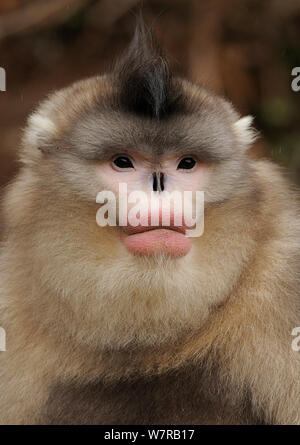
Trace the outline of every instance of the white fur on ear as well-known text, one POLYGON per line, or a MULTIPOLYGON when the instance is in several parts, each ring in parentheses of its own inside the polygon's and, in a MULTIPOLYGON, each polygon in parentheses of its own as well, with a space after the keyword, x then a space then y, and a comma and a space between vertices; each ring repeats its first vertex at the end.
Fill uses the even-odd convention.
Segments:
POLYGON ((28 144, 33 148, 41 148, 44 144, 47 145, 57 133, 57 129, 54 123, 50 118, 43 115, 39 113, 33 113, 29 118, 27 128, 25 134, 25 139, 28 144))
POLYGON ((53 121, 49 118, 38 113, 34 113, 29 117, 28 121, 27 134, 27 139, 29 143, 33 146, 38 146, 42 143, 50 140, 56 135, 57 129, 53 121))
POLYGON ((241 118, 236 122, 233 125, 233 129, 239 141, 243 146, 247 147, 253 143, 257 138, 258 135, 256 130, 252 127, 253 117, 249 115, 241 118))
POLYGON ((20 160, 25 164, 30 164, 40 159, 42 153, 48 153, 55 147, 54 142, 57 137, 58 132, 58 128, 50 117, 48 117, 46 113, 42 111, 37 111, 28 118, 27 126, 25 129, 22 144, 22 150, 20 153, 20 160))
POLYGON ((49 118, 37 113, 35 113, 31 115, 29 119, 29 123, 32 127, 36 127, 38 129, 43 132, 49 133, 53 136, 55 133, 56 129, 55 125, 49 118))

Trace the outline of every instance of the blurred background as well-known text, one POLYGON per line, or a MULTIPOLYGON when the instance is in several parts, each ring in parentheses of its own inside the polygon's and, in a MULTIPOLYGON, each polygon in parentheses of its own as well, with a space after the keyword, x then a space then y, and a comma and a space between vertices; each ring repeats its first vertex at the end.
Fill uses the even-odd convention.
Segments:
MULTIPOLYGON (((300 94, 291 90, 292 68, 300 66, 300 0, 143 0, 143 12, 147 24, 154 28, 159 42, 168 56, 172 68, 181 75, 185 75, 194 81, 203 83, 230 100, 242 115, 251 114, 255 116, 255 126, 261 133, 261 138, 251 150, 250 155, 261 157, 270 157, 287 167, 293 180, 300 184, 300 94)), ((0 0, 0 66, 6 69, 6 92, 0 92, 0 186, 4 185, 15 173, 18 167, 16 155, 27 116, 49 92, 67 85, 73 81, 105 71, 111 67, 118 54, 123 51, 132 36, 136 14, 141 4, 140 0, 0 0)))

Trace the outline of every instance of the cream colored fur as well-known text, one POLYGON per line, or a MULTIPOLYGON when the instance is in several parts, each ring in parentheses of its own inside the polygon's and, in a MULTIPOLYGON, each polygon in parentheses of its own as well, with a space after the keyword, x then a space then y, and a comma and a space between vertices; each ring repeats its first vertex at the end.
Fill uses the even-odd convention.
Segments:
MULTIPOLYGON (((52 385, 57 381, 89 382, 99 378, 113 381, 127 376, 157 374, 181 367, 187 363, 204 363, 208 369, 216 359, 223 372, 217 385, 227 384, 234 388, 232 397, 238 397, 246 388, 250 389, 253 410, 262 414, 266 422, 281 424, 300 424, 300 354, 291 349, 291 329, 300 324, 299 275, 300 230, 297 202, 280 172, 272 163, 247 160, 247 176, 244 187, 231 194, 231 199, 206 207, 204 236, 192 240, 192 250, 186 257, 175 260, 161 256, 145 259, 131 256, 120 243, 117 228, 100 229, 96 224, 97 205, 78 197, 56 173, 55 162, 43 166, 39 152, 30 155, 32 148, 28 144, 37 139, 31 128, 25 139, 24 159, 31 159, 8 188, 3 208, 7 229, 2 247, 0 281, 1 315, 0 324, 7 331, 7 352, 0 352, 0 420, 2 424, 13 423, 28 424, 37 422, 52 385)), ((53 126, 47 118, 34 116, 30 122, 53 136, 53 126)), ((248 120, 235 125, 236 132, 246 131, 243 139, 249 141, 248 120)))

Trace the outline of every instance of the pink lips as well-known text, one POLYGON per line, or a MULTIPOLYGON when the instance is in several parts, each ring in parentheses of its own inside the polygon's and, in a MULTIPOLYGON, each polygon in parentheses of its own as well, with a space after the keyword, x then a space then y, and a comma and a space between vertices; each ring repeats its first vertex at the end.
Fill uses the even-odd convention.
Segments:
POLYGON ((161 252, 176 258, 184 256, 191 250, 191 240, 185 236, 185 228, 172 226, 164 227, 160 226, 156 227, 147 227, 143 226, 133 227, 128 226, 123 228, 121 235, 121 239, 129 252, 135 255, 148 256, 161 252))

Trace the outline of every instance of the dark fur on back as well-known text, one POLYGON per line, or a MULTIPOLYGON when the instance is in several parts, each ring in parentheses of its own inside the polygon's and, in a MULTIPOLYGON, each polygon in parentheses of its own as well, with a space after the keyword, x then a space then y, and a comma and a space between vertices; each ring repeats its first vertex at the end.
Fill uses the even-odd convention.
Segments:
POLYGON ((137 23, 134 36, 128 50, 121 61, 115 66, 115 74, 120 83, 120 104, 125 110, 136 114, 156 119, 161 119, 175 112, 179 107, 179 93, 175 91, 167 60, 163 55, 158 45, 146 28, 142 18, 139 17, 137 23))

